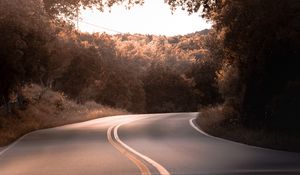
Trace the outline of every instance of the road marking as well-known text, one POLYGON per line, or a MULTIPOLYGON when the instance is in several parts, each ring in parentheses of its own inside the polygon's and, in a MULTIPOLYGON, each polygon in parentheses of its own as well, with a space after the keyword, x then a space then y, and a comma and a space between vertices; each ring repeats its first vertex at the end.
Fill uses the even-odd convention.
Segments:
MULTIPOLYGON (((170 175, 170 173, 161 165, 155 161, 148 157, 142 154, 130 147, 121 140, 120 139, 118 135, 118 131, 119 127, 125 124, 138 120, 147 118, 149 117, 143 117, 145 118, 141 118, 123 122, 119 124, 113 126, 108 129, 107 135, 110 143, 118 149, 118 150, 126 156, 132 154, 138 157, 143 160, 147 162, 157 169, 160 174, 161 175, 170 175), (114 145, 116 145, 115 141, 111 138, 112 134, 112 129, 114 138, 119 145, 117 147, 114 145), (126 154, 124 154, 122 150, 126 151, 126 154), (123 148, 118 148, 120 146, 123 148)), ((140 166, 142 165, 138 163, 138 165, 134 162, 140 169, 142 174, 145 173, 141 170, 140 166)), ((150 171, 149 174, 151 175, 150 171)), ((142 164, 146 165, 143 163, 142 163, 142 164)))
POLYGON ((170 175, 170 173, 161 165, 150 158, 138 152, 132 148, 130 147, 129 146, 119 139, 117 131, 118 131, 118 128, 124 124, 125 124, 128 122, 124 123, 126 122, 122 123, 116 126, 115 130, 114 131, 114 135, 116 140, 123 146, 127 149, 131 151, 133 153, 137 155, 152 165, 158 170, 161 175, 170 175))
POLYGON ((196 117, 189 119, 189 121, 190 125, 196 130, 202 134, 210 138, 224 142, 230 143, 242 146, 250 147, 251 148, 258 149, 266 151, 284 152, 286 153, 289 151, 273 150, 275 149, 266 148, 250 145, 243 143, 237 142, 230 140, 225 139, 218 137, 210 135, 207 133, 201 130, 200 126, 196 125, 194 121, 196 120, 196 117))
POLYGON ((196 118, 191 118, 189 121, 190 125, 196 130, 202 134, 208 137, 213 137, 203 131, 198 127, 195 125, 194 120, 196 120, 196 118))
POLYGON ((116 125, 114 125, 110 127, 107 132, 107 137, 110 143, 120 152, 135 164, 139 169, 142 175, 151 175, 151 173, 147 166, 141 161, 134 156, 134 154, 133 154, 120 145, 117 141, 114 140, 112 136, 113 132, 112 132, 115 128, 116 125))
POLYGON ((194 121, 197 119, 195 118, 191 118, 189 121, 190 125, 199 132, 204 135, 210 138, 224 142, 236 144, 238 145, 250 147, 263 150, 268 151, 274 151, 283 152, 279 150, 274 150, 266 148, 259 147, 255 146, 249 145, 242 143, 237 142, 229 140, 214 136, 210 135, 209 134, 205 132, 200 129, 200 126, 196 125, 194 121))
POLYGON ((213 139, 218 140, 223 142, 227 142, 243 146, 251 147, 254 148, 259 149, 272 151, 276 151, 283 152, 283 151, 268 149, 269 148, 265 148, 249 145, 242 143, 237 142, 230 140, 225 139, 218 137, 210 135, 209 134, 205 132, 200 129, 200 126, 196 125, 194 121, 197 119, 195 118, 191 118, 189 121, 191 126, 199 132, 204 135, 213 139))
POLYGON ((28 133, 24 135, 18 139, 8 146, 1 151, 0 152, 0 157, 4 155, 6 152, 12 148, 18 143, 25 137, 31 133, 32 133, 35 131, 28 133))
POLYGON ((8 151, 13 148, 17 144, 27 136, 30 134, 34 133, 35 132, 45 130, 49 130, 58 128, 62 128, 74 126, 83 126, 87 125, 94 124, 95 121, 101 120, 112 117, 121 117, 125 115, 117 115, 115 116, 108 116, 100 118, 87 121, 78 123, 70 124, 68 124, 64 125, 51 128, 41 129, 33 131, 30 132, 22 136, 9 145, 5 147, 4 148, 4 149, 0 151, 0 158, 8 151))

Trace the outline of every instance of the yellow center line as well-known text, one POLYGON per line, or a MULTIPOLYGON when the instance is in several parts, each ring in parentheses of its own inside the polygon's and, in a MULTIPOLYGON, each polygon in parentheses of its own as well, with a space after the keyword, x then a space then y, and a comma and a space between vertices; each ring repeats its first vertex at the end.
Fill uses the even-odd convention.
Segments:
MULTIPOLYGON (((170 172, 168 170, 158 163, 150 158, 142 154, 130 147, 121 140, 120 139, 118 135, 118 131, 119 127, 133 121, 128 121, 121 123, 115 126, 114 129, 114 137, 119 144, 123 147, 128 150, 135 155, 139 157, 147 162, 157 169, 160 175, 170 175, 170 172)), ((150 117, 143 117, 145 118, 140 118, 136 120, 148 118, 150 117)))
POLYGON ((134 156, 134 154, 129 151, 125 148, 121 146, 118 142, 113 139, 112 136, 113 132, 111 131, 115 128, 115 124, 114 126, 110 127, 107 132, 107 137, 109 142, 120 152, 135 164, 139 169, 142 175, 151 175, 151 173, 147 166, 141 161, 134 156))
POLYGON ((118 135, 118 129, 123 125, 137 120, 149 118, 150 117, 144 117, 142 118, 136 118, 132 120, 128 120, 124 122, 114 125, 109 128, 107 132, 107 136, 110 143, 124 155, 130 159, 140 170, 142 174, 143 175, 151 175, 151 173, 148 168, 146 164, 142 161, 144 161, 156 168, 160 175, 171 175, 169 171, 161 165, 155 161, 148 157, 140 153, 132 148, 126 144, 121 140, 120 139, 118 135))

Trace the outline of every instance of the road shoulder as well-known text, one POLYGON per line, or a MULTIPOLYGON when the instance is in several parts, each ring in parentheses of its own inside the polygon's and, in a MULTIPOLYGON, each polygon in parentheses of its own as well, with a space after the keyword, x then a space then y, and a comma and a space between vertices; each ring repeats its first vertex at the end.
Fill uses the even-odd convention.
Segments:
POLYGON ((4 150, 6 147, 0 147, 0 152, 4 150))

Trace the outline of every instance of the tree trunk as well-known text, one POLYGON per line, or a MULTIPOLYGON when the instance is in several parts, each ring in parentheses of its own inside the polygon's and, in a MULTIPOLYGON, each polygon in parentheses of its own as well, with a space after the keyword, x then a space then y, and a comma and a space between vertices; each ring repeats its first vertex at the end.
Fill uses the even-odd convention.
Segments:
POLYGON ((25 99, 23 94, 22 89, 20 86, 17 91, 17 103, 19 108, 21 109, 25 109, 25 99))
POLYGON ((12 110, 11 105, 9 101, 9 97, 7 96, 2 96, 4 104, 7 114, 11 114, 12 112, 12 110))

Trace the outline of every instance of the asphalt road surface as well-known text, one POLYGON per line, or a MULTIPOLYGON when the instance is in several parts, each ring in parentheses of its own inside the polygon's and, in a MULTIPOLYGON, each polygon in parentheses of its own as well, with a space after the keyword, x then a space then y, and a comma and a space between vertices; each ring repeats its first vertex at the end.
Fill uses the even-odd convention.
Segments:
POLYGON ((300 154, 264 149, 215 138, 204 133, 196 127, 192 119, 196 117, 197 113, 175 113, 171 114, 128 115, 103 118, 81 123, 54 128, 36 131, 26 135, 6 148, 0 150, 0 175, 140 175, 236 175, 248 175, 252 174, 256 175, 283 174, 300 174, 300 154))

